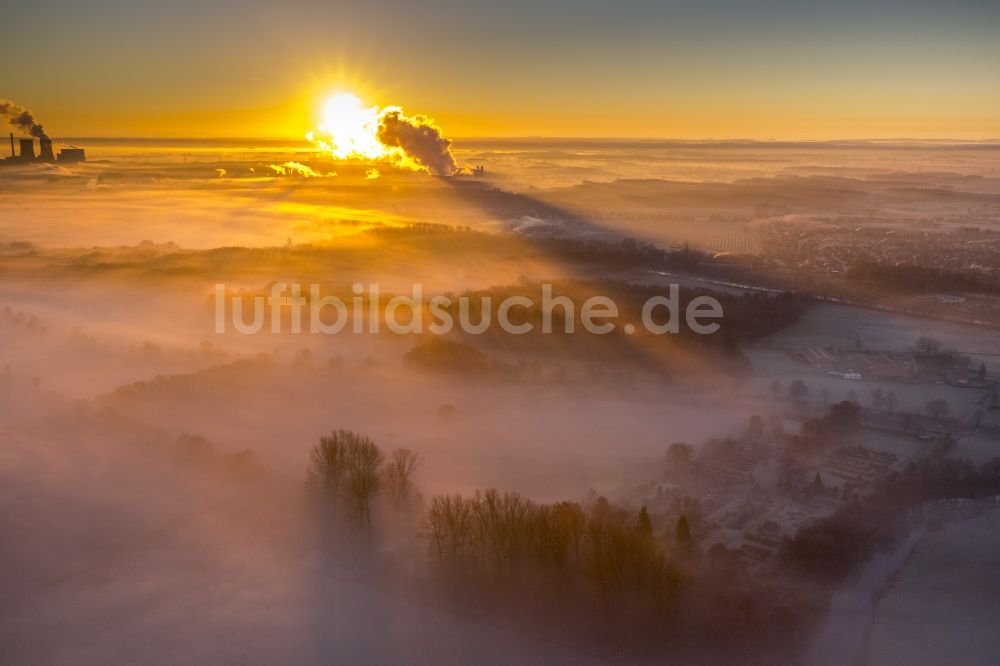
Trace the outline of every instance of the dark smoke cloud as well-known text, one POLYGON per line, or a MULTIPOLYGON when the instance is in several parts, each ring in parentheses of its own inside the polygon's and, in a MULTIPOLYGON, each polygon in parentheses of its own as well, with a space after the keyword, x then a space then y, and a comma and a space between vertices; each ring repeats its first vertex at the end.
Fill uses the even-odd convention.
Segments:
POLYGON ((390 108, 383 111, 379 119, 378 140, 385 145, 399 148, 434 175, 451 176, 457 171, 456 163, 450 151, 451 141, 443 136, 440 129, 423 116, 406 117, 400 109, 390 108))
POLYGON ((36 122, 31 112, 25 108, 19 105, 9 101, 0 101, 0 114, 6 119, 9 124, 18 128, 34 137, 42 139, 48 137, 44 130, 42 125, 36 122))

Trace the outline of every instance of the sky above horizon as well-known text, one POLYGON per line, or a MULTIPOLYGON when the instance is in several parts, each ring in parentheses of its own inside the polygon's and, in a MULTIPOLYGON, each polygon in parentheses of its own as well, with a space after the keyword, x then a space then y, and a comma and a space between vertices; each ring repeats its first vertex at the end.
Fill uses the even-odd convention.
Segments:
POLYGON ((715 1, 688 4, 667 1, 513 0, 504 3, 386 0, 355 3, 288 0, 278 5, 261 0, 142 2, 134 0, 39 0, 4 7, 0 96, 30 108, 53 136, 298 137, 316 125, 323 99, 335 92, 352 91, 370 104, 397 106, 433 117, 448 135, 796 139, 881 138, 1000 139, 1000 2, 841 2, 809 6, 803 3, 715 1))

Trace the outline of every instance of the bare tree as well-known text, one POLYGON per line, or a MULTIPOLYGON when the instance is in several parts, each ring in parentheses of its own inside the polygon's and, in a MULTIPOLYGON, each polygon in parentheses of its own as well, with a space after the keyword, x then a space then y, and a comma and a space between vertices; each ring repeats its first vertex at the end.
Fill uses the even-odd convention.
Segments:
POLYGON ((332 498, 337 497, 343 480, 348 471, 348 444, 358 438, 358 434, 345 430, 338 430, 327 436, 321 437, 320 442, 310 452, 310 464, 307 470, 307 484, 324 491, 332 498))
POLYGON ((407 503, 414 490, 412 476, 421 463, 421 458, 411 450, 401 447, 393 452, 392 460, 388 464, 384 473, 384 485, 396 510, 401 510, 407 503))
POLYGON ((471 541, 471 503, 458 495, 452 496, 435 496, 432 501, 424 521, 424 533, 434 546, 439 560, 443 562, 446 555, 452 558, 460 557, 467 549, 471 541))
POLYGON ((357 435, 355 440, 351 441, 348 447, 349 475, 346 480, 344 492, 358 519, 370 532, 371 526, 371 502, 382 491, 382 478, 380 469, 384 461, 384 454, 369 438, 357 435))
POLYGON ((319 443, 310 451, 310 464, 307 470, 307 485, 321 491, 332 501, 345 499, 360 522, 370 529, 371 525, 370 513, 372 500, 381 492, 382 486, 381 468, 384 460, 384 454, 370 438, 348 430, 339 430, 321 438, 319 443))

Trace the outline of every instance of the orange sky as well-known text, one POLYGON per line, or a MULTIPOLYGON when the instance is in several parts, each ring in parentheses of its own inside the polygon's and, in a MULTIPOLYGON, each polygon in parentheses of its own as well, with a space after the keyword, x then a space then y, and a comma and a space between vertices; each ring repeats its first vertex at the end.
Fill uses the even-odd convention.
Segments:
POLYGON ((1000 139, 1000 2, 961 1, 937 8, 896 0, 805 7, 791 2, 624 0, 613 5, 592 0, 515 0, 496 6, 440 0, 425 6, 400 0, 373 0, 363 6, 307 0, 290 0, 278 8, 261 0, 225 0, 207 5, 188 0, 160 3, 107 0, 91 3, 54 0, 11 7, 4 23, 44 28, 10 31, 0 43, 0 58, 25 65, 6 69, 0 95, 32 109, 53 136, 300 136, 314 126, 323 98, 336 91, 352 90, 370 104, 403 106, 407 112, 431 115, 451 136, 538 136, 797 139, 878 138, 1000 139))

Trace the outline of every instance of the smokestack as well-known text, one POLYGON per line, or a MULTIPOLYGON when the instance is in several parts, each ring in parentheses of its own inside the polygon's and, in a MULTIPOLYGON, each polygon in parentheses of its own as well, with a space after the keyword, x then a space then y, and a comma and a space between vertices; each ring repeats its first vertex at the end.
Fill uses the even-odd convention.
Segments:
POLYGON ((14 135, 11 131, 10 136, 11 158, 13 158, 16 156, 15 152, 15 148, 14 135))
POLYGON ((34 148, 34 140, 31 138, 23 138, 19 140, 20 142, 20 159, 27 161, 35 159, 34 148))
POLYGON ((49 162, 54 162, 55 158, 52 147, 52 140, 46 136, 40 137, 40 150, 38 158, 40 161, 49 162))

